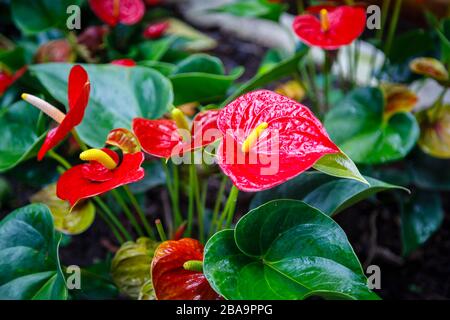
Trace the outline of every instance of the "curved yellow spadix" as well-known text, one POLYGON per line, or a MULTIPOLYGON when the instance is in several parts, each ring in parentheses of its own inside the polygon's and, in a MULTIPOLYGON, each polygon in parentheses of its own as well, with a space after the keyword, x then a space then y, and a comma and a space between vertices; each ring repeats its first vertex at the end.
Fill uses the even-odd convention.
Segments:
POLYGON ((90 149, 85 151, 80 154, 80 159, 84 161, 96 161, 100 163, 108 169, 111 170, 115 169, 117 166, 116 162, 105 152, 103 150, 97 149, 90 149))
POLYGON ((256 127, 245 140, 242 145, 241 150, 244 153, 248 152, 251 148, 256 142, 264 130, 268 128, 268 124, 267 122, 263 122, 256 127))

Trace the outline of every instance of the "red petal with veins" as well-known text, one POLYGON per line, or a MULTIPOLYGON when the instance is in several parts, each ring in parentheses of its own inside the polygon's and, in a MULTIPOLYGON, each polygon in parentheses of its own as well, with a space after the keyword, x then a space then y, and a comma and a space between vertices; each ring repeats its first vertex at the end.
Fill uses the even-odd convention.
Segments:
POLYGON ((199 241, 189 238, 184 238, 176 241, 174 240, 165 241, 156 249, 151 268, 153 285, 157 299, 162 300, 217 300, 221 298, 210 286, 202 272, 184 270, 183 265, 186 261, 193 260, 198 260, 203 261, 203 246, 199 241))
POLYGON ((293 23, 293 30, 302 41, 311 46, 316 46, 328 50, 335 50, 342 46, 349 45, 363 33, 366 23, 366 18, 365 9, 361 7, 341 6, 328 13, 329 21, 329 30, 325 32, 322 31, 319 18, 310 14, 301 15, 296 17, 293 23))
POLYGON ((182 138, 178 131, 175 121, 163 119, 164 120, 151 120, 140 118, 135 118, 132 125, 134 133, 138 139, 144 151, 154 156, 162 158, 170 158, 174 149, 177 147, 178 150, 183 145, 182 138))
POLYGON ((68 84, 68 99, 69 105, 68 112, 59 126, 49 131, 45 140, 38 154, 38 160, 42 160, 46 153, 64 139, 74 127, 81 123, 88 103, 90 91, 90 85, 87 73, 81 66, 77 65, 71 69, 68 84))
POLYGON ((139 141, 143 150, 148 153, 154 156, 167 159, 173 156, 183 154, 210 144, 221 137, 221 133, 217 127, 217 118, 220 110, 208 110, 197 114, 193 121, 190 134, 190 141, 184 141, 178 130, 175 121, 171 120, 152 120, 137 118, 133 120, 133 130, 139 141))
POLYGON ((131 67, 136 66, 136 62, 135 61, 131 59, 126 58, 124 59, 119 59, 111 61, 111 64, 116 65, 124 66, 127 67, 131 67))
POLYGON ((141 20, 145 13, 145 3, 141 0, 93 0, 89 0, 89 4, 92 10, 101 20, 110 25, 114 26, 119 23, 127 25, 131 25, 135 24, 141 20), (113 2, 118 1, 119 5, 119 9, 116 14, 113 2))
POLYGON ((57 186, 57 195, 60 199, 68 201, 72 207, 80 200, 96 196, 104 193, 121 186, 141 180, 144 176, 144 170, 141 166, 144 159, 144 154, 141 152, 133 154, 125 154, 119 166, 113 170, 110 170, 112 176, 109 180, 102 182, 94 181, 87 179, 83 176, 83 167, 90 164, 84 164, 75 166, 65 172, 58 181, 57 186))
POLYGON ((248 93, 238 98, 221 110, 217 123, 224 137, 217 151, 218 162, 224 173, 230 177, 233 182, 241 191, 261 191, 278 185, 292 178, 310 168, 319 159, 324 155, 340 152, 338 148, 330 139, 320 122, 308 108, 295 101, 271 91, 261 90, 248 93), (267 127, 247 153, 241 151, 242 144, 254 129, 263 122, 268 123, 267 127))
POLYGON ((169 27, 169 22, 162 22, 158 23, 155 23, 147 25, 143 33, 144 38, 149 39, 157 39, 161 37, 169 27))

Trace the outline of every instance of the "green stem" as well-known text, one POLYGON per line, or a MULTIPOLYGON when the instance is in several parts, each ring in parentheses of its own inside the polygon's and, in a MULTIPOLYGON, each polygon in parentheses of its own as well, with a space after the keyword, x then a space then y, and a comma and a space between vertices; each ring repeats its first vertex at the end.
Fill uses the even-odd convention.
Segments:
POLYGON ((144 228, 146 232, 151 239, 155 239, 155 235, 153 230, 147 220, 143 211, 136 198, 128 186, 123 187, 131 203, 138 214, 138 215, 144 226, 144 228))
POLYGON ((75 129, 74 128, 71 132, 74 138, 82 151, 88 150, 89 149, 86 144, 82 141, 75 129))
POLYGON ((200 193, 200 186, 197 171, 194 163, 190 165, 194 167, 194 193, 197 210, 197 215, 199 231, 199 238, 200 242, 204 243, 204 214, 200 193))
POLYGON ((228 216, 225 228, 230 228, 235 214, 235 210, 239 191, 233 184, 233 186, 230 193, 230 199, 231 197, 230 204, 228 210, 228 216))
POLYGON ((331 63, 331 58, 329 52, 325 50, 324 52, 325 54, 324 75, 324 110, 328 110, 329 106, 329 99, 330 83, 331 63))
POLYGON ((218 214, 221 206, 224 193, 227 181, 228 181, 228 177, 224 175, 222 178, 217 195, 215 203, 213 210, 212 218, 209 230, 209 237, 211 237, 214 229, 214 226, 216 226, 218 217, 218 214))
POLYGON ((161 222, 160 219, 157 219, 155 222, 156 228, 158 233, 161 240, 162 241, 166 241, 167 239, 167 237, 161 222))
POLYGON ((117 190, 113 189, 111 192, 113 196, 119 205, 123 210, 125 214, 136 231, 138 235, 138 236, 142 237, 144 234, 142 229, 139 224, 124 200, 120 194, 117 190))
POLYGON ((233 215, 234 217, 234 211, 230 214, 228 213, 231 207, 234 209, 236 201, 237 201, 238 189, 233 185, 230 191, 227 201, 218 221, 216 231, 217 231, 221 230, 224 222, 226 217, 228 217, 227 222, 232 219, 233 215), (231 214, 231 218, 230 220, 230 216, 231 214))
POLYGON ((124 243, 124 239, 120 234, 117 229, 113 224, 108 218, 102 210, 101 209, 96 212, 99 214, 99 215, 104 221, 108 226, 116 238, 120 245, 124 243))
POLYGON ((296 1, 297 5, 297 14, 299 15, 303 13, 304 11, 304 5, 303 0, 298 0, 296 1))
MULTIPOLYGON (((179 226, 182 222, 182 217, 179 208, 178 197, 176 193, 175 187, 177 186, 178 182, 172 182, 172 180, 170 172, 166 161, 163 158, 162 163, 166 178, 166 182, 169 194, 171 200, 172 210, 174 215, 175 223, 175 228, 179 226)), ((178 171, 176 171, 177 175, 177 180, 178 178, 178 171)))
POLYGON ((354 86, 354 69, 353 60, 353 56, 351 48, 351 45, 349 45, 348 47, 347 45, 347 49, 349 72, 349 81, 352 89, 354 86))
POLYGON ((385 48, 384 52, 385 52, 386 57, 388 57, 392 46, 393 39, 395 35, 400 14, 402 4, 402 0, 396 0, 394 6, 392 17, 388 32, 385 48))
POLYGON ((312 91, 315 98, 317 104, 315 108, 317 109, 317 115, 321 116, 320 115, 322 112, 321 108, 320 110, 319 96, 318 92, 319 93, 316 82, 316 72, 315 65, 314 61, 312 57, 309 57, 307 66, 309 70, 309 77, 312 91))
POLYGON ((93 199, 97 204, 105 213, 112 222, 119 230, 125 237, 128 241, 131 241, 132 239, 131 235, 129 233, 122 224, 117 218, 114 214, 103 201, 100 197, 94 197, 93 199))
POLYGON ((47 153, 48 156, 56 161, 61 165, 67 170, 71 168, 72 167, 69 162, 62 157, 63 156, 58 155, 55 151, 51 150, 47 153))
POLYGON ((195 168, 195 164, 191 163, 190 165, 189 163, 189 184, 188 205, 188 213, 187 232, 188 236, 192 236, 193 218, 194 203, 195 199, 194 194, 194 189, 193 184, 194 186, 195 168))

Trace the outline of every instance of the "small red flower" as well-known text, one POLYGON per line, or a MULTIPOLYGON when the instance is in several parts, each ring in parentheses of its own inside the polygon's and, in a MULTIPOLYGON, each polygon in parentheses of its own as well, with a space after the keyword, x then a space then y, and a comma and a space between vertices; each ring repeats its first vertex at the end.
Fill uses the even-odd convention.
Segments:
POLYGON ((76 205, 78 201, 99 195, 121 186, 141 180, 144 176, 144 169, 140 166, 144 160, 144 155, 142 152, 130 153, 124 153, 121 163, 118 154, 111 150, 105 148, 101 150, 93 149, 83 152, 80 156, 83 160, 87 160, 91 162, 72 167, 63 174, 58 181, 57 186, 57 195, 60 199, 68 201, 72 207, 76 205))
POLYGON ((26 72, 27 68, 28 67, 24 66, 15 73, 13 74, 6 70, 0 70, 0 96, 2 96, 5 91, 17 80, 26 72))
POLYGON ((218 163, 222 170, 241 191, 259 191, 276 186, 294 177, 308 169, 325 154, 338 153, 339 149, 330 139, 319 121, 308 108, 289 98, 267 90, 261 90, 248 93, 238 98, 221 110, 217 122, 218 127, 224 136, 217 150, 218 163))
POLYGON ((127 25, 131 25, 135 24, 141 20, 145 13, 145 3, 141 0, 89 0, 89 4, 93 12, 104 22, 111 26, 114 26, 120 23, 127 25))
POLYGON ((119 59, 111 61, 111 64, 116 65, 117 65, 128 67, 132 67, 136 66, 136 62, 135 61, 131 59, 126 58, 124 59, 119 59))
POLYGON ((49 131, 45 140, 38 153, 38 160, 42 160, 46 153, 64 139, 74 127, 81 123, 88 103, 90 91, 90 84, 87 72, 79 65, 75 65, 70 72, 68 82, 68 111, 66 115, 44 101, 27 94, 23 94, 22 98, 26 101, 31 103, 39 108, 39 104, 44 104, 44 108, 43 111, 49 114, 55 112, 57 117, 52 117, 60 123, 57 127, 49 131), (50 112, 46 110, 44 109, 50 109, 50 112), (35 103, 36 99, 39 103, 35 103))
POLYGON ((329 12, 327 9, 320 9, 320 19, 313 15, 309 14, 300 15, 296 17, 293 23, 293 28, 298 37, 304 42, 311 46, 316 46, 326 50, 335 50, 342 46, 349 45, 363 33, 366 22, 366 16, 364 8, 357 6, 341 6, 329 12))
MULTIPOLYGON (((210 144, 220 137, 220 133, 217 128, 217 122, 218 110, 208 110, 197 114, 193 121, 188 138, 183 136, 179 129, 185 129, 187 134, 189 128, 187 124, 180 125, 179 121, 166 119, 158 120, 152 120, 137 118, 133 120, 133 130, 139 141, 143 150, 151 155, 162 158, 169 158, 176 155, 181 155, 193 150, 210 144)), ((175 109, 177 116, 182 116, 178 109, 175 109)))
POLYGON ((150 24, 145 27, 143 34, 144 38, 149 39, 157 39, 163 36, 164 32, 165 33, 169 26, 169 22, 165 21, 166 22, 162 22, 150 24))
POLYGON ((155 252, 151 268, 153 285, 157 299, 162 300, 217 300, 221 298, 210 286, 206 278, 201 270, 201 264, 203 260, 203 246, 199 241, 189 238, 184 238, 176 241, 172 240, 166 241, 159 245, 155 252))

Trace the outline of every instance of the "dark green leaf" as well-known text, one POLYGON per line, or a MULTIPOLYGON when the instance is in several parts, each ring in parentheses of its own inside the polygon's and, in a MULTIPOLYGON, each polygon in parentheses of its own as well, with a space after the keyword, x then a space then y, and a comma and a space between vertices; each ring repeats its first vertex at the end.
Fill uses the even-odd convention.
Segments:
POLYGON ((366 279, 359 262, 343 231, 333 220, 314 208, 300 201, 281 200, 270 202, 251 211, 238 222, 235 230, 225 230, 215 234, 208 242, 205 248, 204 273, 212 287, 227 299, 304 299, 311 296, 318 296, 334 299, 378 299, 377 295, 367 288, 366 279))
POLYGON ((19 209, 11 213, 0 222, 0 298, 5 299, 67 299, 65 280, 60 267, 58 255, 58 248, 60 236, 55 233, 51 214, 47 207, 36 203, 19 209))
POLYGON ((303 48, 291 57, 278 63, 274 65, 270 68, 266 68, 265 72, 260 72, 254 77, 248 81, 238 87, 227 99, 221 106, 224 106, 243 94, 258 88, 262 87, 267 84, 274 81, 291 74, 295 73, 297 69, 299 61, 304 57, 308 50, 307 46, 303 48))
POLYGON ((438 230, 442 223, 444 215, 440 194, 421 190, 417 190, 406 202, 402 207, 402 212, 401 216, 402 226, 403 255, 408 255, 426 242, 435 231, 438 230))
MULTIPOLYGON (((88 106, 82 123, 76 128, 82 139, 92 147, 102 147, 110 130, 117 128, 131 128, 132 118, 141 117, 152 119, 159 118, 172 106, 173 94, 170 82, 158 72, 148 68, 139 66, 131 68, 112 65, 83 65, 89 75, 91 86, 91 92, 88 106)), ((55 99, 67 105, 67 80, 72 64, 47 63, 29 67, 55 99)))
POLYGON ((224 13, 228 13, 235 16, 244 17, 259 18, 277 21, 279 20, 280 16, 286 8, 286 5, 283 4, 273 3, 267 0, 247 0, 245 1, 237 1, 232 3, 226 4, 212 10, 211 11, 224 13))
POLYGON ((39 116, 39 111, 21 100, 9 107, 0 108, 0 136, 2 137, 0 141, 0 172, 11 169, 19 163, 35 155, 44 135, 39 136, 36 132, 36 123, 39 116))
POLYGON ((384 98, 380 89, 376 88, 358 88, 353 91, 326 115, 324 124, 333 141, 352 159, 357 163, 376 164, 388 162, 400 159, 406 156, 415 144, 419 136, 419 128, 414 116, 409 113, 398 113, 394 115, 387 120, 384 119, 384 98))
POLYGON ((429 156, 417 148, 407 162, 407 166, 411 175, 412 182, 417 186, 424 189, 433 190, 437 191, 442 190, 450 191, 450 170, 448 169, 450 166, 450 160, 439 159, 429 156))
POLYGON ((216 58, 202 54, 195 54, 179 62, 176 67, 170 78, 173 85, 175 96, 175 105, 178 105, 190 102, 198 102, 203 103, 222 99, 226 94, 228 90, 235 80, 241 76, 243 72, 243 68, 238 68, 234 70, 228 75, 224 75, 224 68, 222 62, 216 58))
POLYGON ((276 199, 289 199, 302 200, 310 205, 319 209, 327 215, 332 216, 354 204, 363 200, 379 192, 392 189, 405 189, 401 187, 385 183, 376 179, 365 177, 371 186, 355 180, 341 179, 317 172, 305 172, 299 176, 286 182, 275 188, 257 193, 252 200, 250 207, 254 208, 268 201, 276 199))
POLYGON ((420 29, 416 30, 412 30, 397 36, 392 46, 389 56, 390 62, 394 64, 403 63, 408 60, 414 57, 426 55, 425 54, 429 51, 434 49, 435 43, 430 32, 429 32, 420 29))
POLYGON ((81 0, 61 0, 57 1, 51 0, 35 0, 31 1, 27 0, 13 0, 11 4, 11 10, 13 19, 17 27, 23 32, 29 34, 37 33, 53 27, 60 27, 65 26, 66 21, 69 16, 66 12, 67 8, 71 5, 79 5, 81 0))

